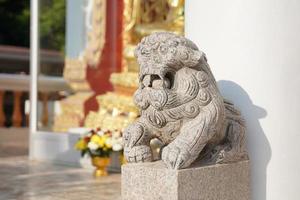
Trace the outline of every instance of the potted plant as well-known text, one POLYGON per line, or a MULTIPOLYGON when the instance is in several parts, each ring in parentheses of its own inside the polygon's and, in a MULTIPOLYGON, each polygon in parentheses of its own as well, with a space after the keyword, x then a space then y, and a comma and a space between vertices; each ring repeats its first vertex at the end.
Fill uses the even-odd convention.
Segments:
POLYGON ((112 131, 108 130, 101 130, 100 128, 90 131, 85 134, 76 142, 75 147, 76 149, 81 151, 81 157, 88 153, 91 158, 92 165, 96 167, 94 174, 95 177, 103 176, 107 176, 107 167, 110 163, 110 155, 113 151, 117 151, 121 153, 123 149, 122 142, 122 135, 121 131, 116 130, 112 131))

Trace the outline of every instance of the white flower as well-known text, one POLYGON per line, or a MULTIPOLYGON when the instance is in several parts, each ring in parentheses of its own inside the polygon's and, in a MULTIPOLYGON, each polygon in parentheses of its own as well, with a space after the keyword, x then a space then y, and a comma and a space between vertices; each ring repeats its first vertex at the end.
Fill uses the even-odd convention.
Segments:
POLYGON ((119 151, 123 149, 122 145, 118 143, 115 144, 114 143, 112 147, 113 151, 119 151))
POLYGON ((104 133, 108 131, 108 129, 104 129, 106 128, 102 129, 102 130, 104 133))
POLYGON ((88 148, 92 150, 97 150, 99 148, 98 144, 97 144, 93 142, 89 142, 88 144, 88 148))
POLYGON ((104 135, 104 131, 101 130, 96 133, 100 136, 103 136, 104 135))
POLYGON ((111 138, 107 138, 105 142, 107 146, 112 146, 113 141, 112 140, 111 138))
POLYGON ((117 138, 121 137, 121 132, 117 130, 118 131, 114 131, 112 135, 112 137, 117 138))
POLYGON ((121 137, 119 138, 117 138, 117 143, 118 143, 122 144, 123 142, 123 138, 121 137))

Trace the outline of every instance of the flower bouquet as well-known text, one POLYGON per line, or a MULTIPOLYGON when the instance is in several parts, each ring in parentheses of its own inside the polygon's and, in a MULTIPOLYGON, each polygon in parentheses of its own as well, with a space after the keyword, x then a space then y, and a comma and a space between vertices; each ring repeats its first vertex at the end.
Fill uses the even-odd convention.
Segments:
POLYGON ((110 162, 110 154, 114 151, 122 153, 123 146, 122 145, 122 132, 118 130, 113 131, 107 130, 101 130, 100 128, 90 131, 85 134, 76 142, 75 147, 76 149, 81 151, 81 157, 88 153, 92 159, 92 163, 96 168, 94 175, 97 177, 100 176, 107 176, 107 171, 106 169, 110 162))

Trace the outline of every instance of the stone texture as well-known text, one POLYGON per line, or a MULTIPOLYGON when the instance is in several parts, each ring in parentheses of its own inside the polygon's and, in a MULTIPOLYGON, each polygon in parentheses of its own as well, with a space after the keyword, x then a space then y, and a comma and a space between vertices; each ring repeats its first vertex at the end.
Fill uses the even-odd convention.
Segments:
POLYGON ((240 113, 231 102, 224 100, 219 91, 216 82, 208 64, 205 54, 191 41, 185 37, 166 32, 154 33, 144 38, 138 45, 135 53, 140 67, 139 76, 139 87, 134 96, 136 105, 141 109, 141 115, 135 122, 128 126, 124 132, 124 154, 128 162, 149 162, 153 161, 153 155, 150 147, 150 143, 153 138, 158 138, 163 144, 164 148, 161 149, 161 158, 165 164, 170 169, 180 169, 188 167, 198 158, 207 163, 228 163, 248 159, 245 140, 245 123, 240 113))
POLYGON ((166 168, 162 161, 156 161, 158 162, 128 164, 122 166, 122 199, 125 200, 250 200, 250 182, 249 161, 241 161, 236 163, 224 164, 219 164, 204 166, 193 166, 187 169, 175 170, 171 170, 166 168))

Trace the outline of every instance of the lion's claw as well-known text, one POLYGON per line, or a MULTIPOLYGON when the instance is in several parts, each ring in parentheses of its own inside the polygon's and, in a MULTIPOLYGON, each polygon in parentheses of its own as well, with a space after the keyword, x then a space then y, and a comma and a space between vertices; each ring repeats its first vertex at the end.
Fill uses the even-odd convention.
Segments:
POLYGON ((146 162, 151 162, 152 160, 152 153, 150 147, 149 147, 145 145, 140 145, 142 146, 135 146, 131 148, 126 148, 124 149, 125 153, 126 159, 129 163, 146 162))
POLYGON ((171 145, 169 145, 163 149, 162 154, 162 159, 169 169, 177 169, 186 167, 191 163, 186 163, 188 162, 190 157, 190 153, 189 152, 184 150, 184 148, 180 148, 179 146, 170 144, 171 145))

